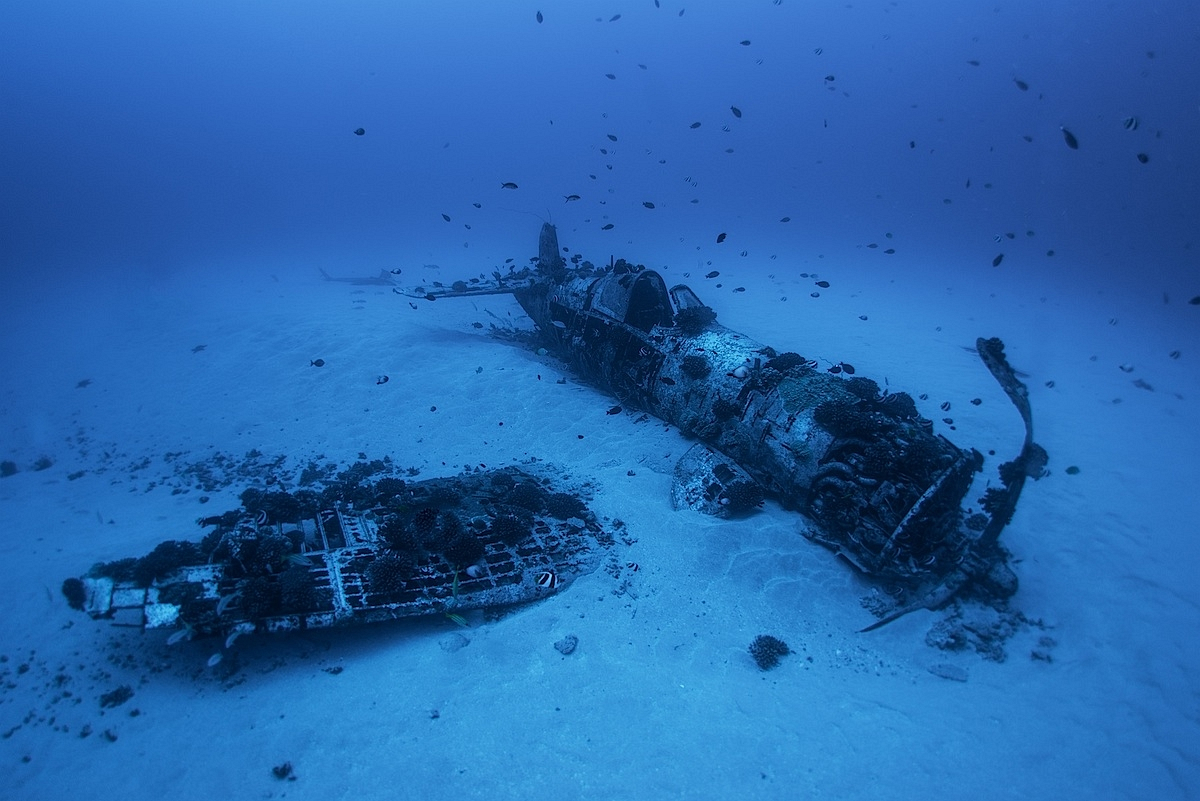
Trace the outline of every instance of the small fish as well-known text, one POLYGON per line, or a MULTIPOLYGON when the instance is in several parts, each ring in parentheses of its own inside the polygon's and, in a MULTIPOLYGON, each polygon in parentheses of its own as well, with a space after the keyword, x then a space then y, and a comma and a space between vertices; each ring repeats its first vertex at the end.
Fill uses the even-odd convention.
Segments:
POLYGON ((214 653, 207 661, 207 665, 209 668, 213 668, 217 666, 222 660, 222 654, 218 653, 214 653))
POLYGON ((255 518, 256 525, 261 526, 265 526, 269 521, 269 516, 267 510, 259 510, 255 518))
POLYGON ((949 411, 951 408, 951 404, 948 400, 939 405, 942 411, 949 411))
POLYGON ((606 134, 607 138, 611 141, 616 142, 618 141, 618 137, 616 135, 612 134, 606 134))
POLYGON ((823 52, 823 48, 818 47, 813 50, 814 55, 820 56, 823 52))
POLYGON ((840 364, 844 373, 851 375, 855 374, 855 370, 854 366, 848 363, 842 362, 840 364))
POLYGON ((981 62, 977 60, 969 60, 965 63, 967 63, 972 66, 980 66, 981 62))
POLYGON ((319 368, 325 366, 326 362, 322 359, 318 358, 310 361, 310 366, 318 367, 319 368))
POLYGON ((621 18, 621 14, 616 14, 610 18, 609 23, 617 21, 621 18))
POLYGON ((611 80, 616 80, 616 75, 611 73, 607 73, 606 72, 605 77, 611 80))
POLYGON ((692 129, 697 129, 701 126, 702 122, 696 121, 698 122, 693 122, 689 127, 692 129))
POLYGON ((601 230, 610 230, 614 228, 614 224, 609 223, 603 226, 602 226, 601 230))
POLYGON ((718 277, 720 273, 716 269, 706 274, 705 278, 709 279, 718 277))
POLYGON ((992 261, 992 266, 996 267, 1000 265, 1004 258, 1004 253, 998 253, 992 261))
POLYGON ((1127 130, 1132 131, 1137 129, 1139 125, 1139 119, 1135 116, 1131 116, 1124 119, 1122 123, 1124 129, 1127 130))
POLYGON ((191 639, 192 633, 191 628, 184 628, 173 632, 166 641, 167 645, 173 645, 185 639, 191 639))
POLYGON ((730 109, 733 115, 737 118, 742 118, 742 111, 738 107, 734 106, 730 106, 730 109))
POLYGON ((84 379, 77 382, 76 388, 85 388, 92 384, 92 379, 84 379))
POLYGON ((444 220, 444 221, 449 222, 451 221, 451 217, 448 215, 444 213, 440 214, 444 220))
POLYGON ((559 583, 559 577, 554 572, 548 571, 544 571, 537 574, 536 579, 537 586, 549 589, 556 589, 559 583))
POLYGON ((1191 298, 1188 302, 1189 305, 1200 305, 1200 295, 1191 298))
POLYGON ((392 273, 390 274, 398 275, 402 273, 402 268, 394 268, 388 272, 392 273))
POLYGON ((391 379, 386 375, 382 375, 377 378, 376 385, 381 385, 386 384, 391 379))
POLYGON ((717 235, 716 240, 717 243, 722 243, 726 240, 727 234, 723 232, 717 235))
POLYGON ((649 209, 653 209, 655 208, 655 204, 651 202, 647 201, 644 201, 642 205, 646 208, 649 209))
POLYGON ((824 81, 827 82, 832 82, 836 80, 834 75, 833 74, 829 74, 824 77, 824 81))
POLYGON ((481 209, 481 204, 477 202, 476 202, 472 204, 476 209, 481 209))
POLYGON ((1079 143, 1076 137, 1068 130, 1064 127, 1060 126, 1060 130, 1063 135, 1065 143, 1068 148, 1075 150, 1079 148, 1079 143))
POLYGON ((1022 91, 1028 91, 1029 86, 1026 82, 1019 79, 1013 78, 1014 82, 1018 89, 1022 91))
POLYGON ((573 194, 564 196, 567 203, 580 200, 581 196, 577 194, 573 194))
POLYGON ((635 562, 627 562, 625 567, 634 572, 638 572, 640 569, 640 565, 635 562))
POLYGON ((1148 154, 1144 153, 1138 153, 1136 157, 1138 161, 1142 164, 1148 163, 1149 159, 1148 154))
POLYGON ((780 219, 781 224, 782 223, 787 223, 791 221, 791 219, 789 216, 785 216, 780 219))
POLYGON ((536 13, 536 20, 539 24, 543 23, 544 19, 542 12, 539 9, 536 13))
POLYGON ((191 349, 191 353, 198 353, 206 349, 206 345, 197 345, 191 349))
POLYGON ((816 282, 815 281, 815 285, 822 288, 829 288, 831 283, 825 280, 821 280, 816 282))
POLYGON ((623 410, 621 406, 617 405, 618 406, 614 406, 607 410, 606 415, 615 415, 620 414, 623 410))
POLYGON ((738 43, 742 46, 747 46, 751 45, 751 40, 746 39, 748 40, 743 40, 738 43))
POLYGON ((363 136, 365 133, 365 129, 361 127, 359 127, 353 131, 354 134, 358 136, 363 136))
POLYGON ((669 386, 673 386, 677 383, 674 379, 664 376, 660 377, 660 381, 665 384, 669 386))
POLYGON ((505 182, 501 184, 501 189, 509 189, 514 190, 518 189, 518 184, 511 182, 505 182))
POLYGON ((840 374, 842 371, 842 367, 840 364, 836 364, 830 367, 829 367, 827 371, 832 374, 840 374))
POLYGON ((895 253, 895 249, 893 248, 889 248, 885 250, 884 249, 884 254, 891 255, 895 253))

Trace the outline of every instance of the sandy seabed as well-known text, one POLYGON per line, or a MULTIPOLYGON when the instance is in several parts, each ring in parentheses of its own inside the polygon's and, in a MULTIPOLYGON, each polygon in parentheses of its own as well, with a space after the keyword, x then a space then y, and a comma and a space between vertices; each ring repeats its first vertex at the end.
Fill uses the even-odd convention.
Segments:
POLYGON ((803 519, 772 504, 745 520, 718 520, 672 509, 669 494, 673 462, 691 445, 675 431, 632 410, 609 416, 612 400, 569 375, 561 363, 492 334, 492 326, 529 328, 511 297, 410 304, 389 289, 322 282, 315 270, 247 267, 238 278, 197 273, 25 289, 2 336, 4 453, 21 471, 0 481, 8 613, 0 617, 0 758, 10 799, 64 798, 82 792, 114 798, 733 798, 1191 798, 1200 793, 1196 461, 1200 449, 1195 334, 1183 343, 1161 317, 1193 311, 1071 299, 1049 286, 1012 293, 979 283, 937 288, 845 281, 813 300, 808 279, 746 279, 744 294, 689 279, 725 324, 779 348, 849 363, 892 389, 929 394, 922 413, 941 421, 940 402, 952 402, 953 442, 1008 458, 1020 447, 1020 420, 969 347, 977 336, 1001 336, 1031 389, 1038 439, 1051 454, 1051 475, 1029 486, 1005 535, 1022 584, 1014 603, 1034 622, 1008 639, 1004 662, 931 648, 924 637, 941 615, 920 611, 869 635, 856 632, 872 619, 859 603, 873 588, 800 534, 803 519), (222 643, 206 640, 167 646, 167 633, 115 628, 68 609, 57 588, 96 562, 145 553, 162 539, 199 538, 196 518, 237 507, 238 474, 213 493, 197 488, 198 466, 243 463, 253 450, 296 471, 311 460, 342 465, 386 456, 426 477, 538 459, 594 486, 593 508, 605 521, 623 520, 628 533, 598 570, 539 603, 459 627, 440 618, 274 637, 242 637, 215 669, 206 662, 222 643), (761 632, 781 637, 794 651, 772 672, 758 670, 746 647, 761 632), (100 698, 123 685, 134 691, 126 702, 105 709, 100 698), (552 647, 568 633, 580 643, 569 657, 552 647), (929 671, 952 664, 963 683, 929 671), (286 761, 295 779, 272 775, 286 761))

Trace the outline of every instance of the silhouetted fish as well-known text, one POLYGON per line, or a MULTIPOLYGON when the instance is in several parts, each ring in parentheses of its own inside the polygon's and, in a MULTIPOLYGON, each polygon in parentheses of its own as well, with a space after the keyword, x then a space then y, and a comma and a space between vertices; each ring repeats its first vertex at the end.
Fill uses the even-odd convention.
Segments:
POLYGON ((610 223, 603 226, 602 226, 601 230, 610 230, 614 228, 613 224, 610 223))
POLYGON ((543 22, 544 18, 542 13, 540 10, 536 12, 536 20, 539 24, 543 22))
POLYGON ((696 129, 700 127, 701 127, 701 122, 697 121, 698 122, 693 122, 690 126, 691 129, 696 129))
POLYGON ((736 118, 741 118, 742 114, 741 110, 735 106, 731 106, 730 109, 733 114, 736 118))
POLYGON ((999 266, 1003 260, 1005 254, 1001 253, 996 255, 992 261, 992 266, 995 267, 999 266))
POLYGON ((1060 130, 1063 134, 1064 140, 1068 148, 1073 149, 1078 149, 1079 145, 1077 138, 1068 130, 1064 127, 1060 126, 1060 130))
POLYGON ((649 209, 653 209, 655 208, 655 204, 651 202, 647 201, 646 201, 642 204, 645 208, 649 209))
POLYGON ((318 367, 319 368, 325 366, 325 360, 318 358, 310 361, 310 366, 318 367))
POLYGON ((716 238, 716 243, 723 243, 726 239, 727 233, 719 233, 716 238))
POLYGON ((1014 78, 1014 82, 1018 89, 1022 91, 1026 91, 1029 89, 1029 85, 1025 82, 1019 79, 1014 78))
POLYGON ((365 129, 361 127, 356 129, 352 132, 356 135, 361 136, 365 134, 365 129))
POLYGON ((505 182, 501 184, 501 189, 510 189, 514 190, 518 189, 518 185, 513 182, 505 182))

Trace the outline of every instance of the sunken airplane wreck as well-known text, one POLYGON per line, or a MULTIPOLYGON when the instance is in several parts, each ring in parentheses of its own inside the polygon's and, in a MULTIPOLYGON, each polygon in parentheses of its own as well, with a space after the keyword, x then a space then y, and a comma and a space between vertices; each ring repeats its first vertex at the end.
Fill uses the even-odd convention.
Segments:
POLYGON ((600 269, 574 256, 570 266, 563 260, 554 226, 542 225, 538 256, 530 267, 452 284, 392 291, 426 299, 511 293, 534 323, 544 344, 582 377, 614 395, 620 403, 649 412, 699 440, 677 465, 673 493, 675 504, 718 514, 752 509, 767 495, 808 517, 806 536, 829 548, 888 591, 895 604, 875 611, 879 619, 864 630, 874 629, 918 608, 939 609, 958 596, 1000 605, 1017 591, 1017 580, 998 537, 1012 515, 1026 479, 1043 476, 1048 455, 1034 440, 1027 389, 1007 362, 1000 339, 977 339, 977 353, 1021 414, 1026 433, 1019 455, 999 467, 999 476, 979 498, 979 511, 968 513, 962 506, 984 461, 979 451, 961 449, 936 432, 906 392, 891 392, 846 368, 835 374, 793 352, 780 352, 714 322, 716 315, 684 284, 669 288, 659 273, 619 259, 600 269))
POLYGON ((225 637, 227 649, 241 634, 317 629, 436 614, 466 626, 463 614, 474 609, 494 610, 542 599, 597 568, 614 535, 602 527, 581 496, 546 467, 529 465, 463 473, 459 476, 411 481, 388 476, 375 481, 343 480, 316 491, 246 490, 240 509, 197 521, 209 530, 200 541, 166 540, 145 556, 97 564, 83 577, 66 579, 61 589, 72 607, 120 626, 175 630, 168 642, 207 636, 225 637))

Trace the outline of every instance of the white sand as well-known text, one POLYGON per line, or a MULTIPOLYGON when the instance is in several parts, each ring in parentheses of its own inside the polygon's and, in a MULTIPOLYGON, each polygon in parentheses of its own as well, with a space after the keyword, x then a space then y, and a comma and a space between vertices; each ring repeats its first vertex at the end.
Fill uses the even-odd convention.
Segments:
POLYGON ((921 611, 869 635, 855 632, 872 619, 858 602, 871 588, 798 532, 801 520, 772 504, 749 520, 721 521, 670 508, 670 469, 689 443, 657 421, 604 413, 613 401, 566 374, 558 363, 486 334, 496 317, 526 326, 510 298, 409 303, 388 289, 321 282, 313 267, 250 265, 23 289, 1 339, 3 452, 22 472, 0 481, 6 613, 0 620, 0 729, 5 798, 455 798, 1190 798, 1200 792, 1196 695, 1200 588, 1196 585, 1197 326, 1195 309, 1073 296, 1033 275, 1022 285, 904 283, 822 264, 834 286, 814 301, 810 280, 745 273, 717 289, 694 272, 690 281, 726 324, 778 347, 856 364, 859 373, 930 398, 920 408, 940 421, 939 402, 951 400, 955 443, 1013 456, 1022 434, 1017 416, 967 346, 979 335, 1003 337, 1012 363, 1028 372, 1038 437, 1050 453, 1052 476, 1028 486, 1003 540, 1018 558, 1018 608, 1045 624, 1016 633, 1003 663, 930 648, 923 637, 938 615, 921 611), (173 495, 175 465, 202 462, 218 451, 239 458, 253 448, 297 466, 314 457, 340 464, 387 455, 427 477, 538 458, 595 483, 597 513, 626 521, 633 545, 618 544, 611 562, 638 561, 638 573, 598 571, 541 603, 461 630, 441 619, 290 636, 241 638, 220 671, 204 666, 218 641, 165 646, 166 633, 113 628, 68 609, 57 587, 98 561, 144 553, 164 538, 198 538, 197 517, 236 507, 237 483, 202 506, 196 490, 173 495), (746 646, 760 632, 778 635, 796 652, 770 673, 756 669, 746 646), (123 684, 135 689, 126 705, 101 711, 98 697, 123 684), (948 681, 927 671, 938 662, 962 667, 969 681, 948 681), (552 645, 568 632, 579 636, 579 650, 564 658, 552 645), (1051 664, 1029 656, 1045 635, 1054 639, 1051 664), (274 779, 270 768, 289 760, 295 782, 274 779), (46 471, 31 469, 42 454, 55 461, 46 471))

